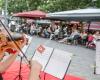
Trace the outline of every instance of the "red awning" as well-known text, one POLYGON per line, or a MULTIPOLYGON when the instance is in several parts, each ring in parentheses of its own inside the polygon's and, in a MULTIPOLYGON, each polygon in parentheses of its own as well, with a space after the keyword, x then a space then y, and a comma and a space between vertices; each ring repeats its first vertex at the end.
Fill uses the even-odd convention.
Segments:
MULTIPOLYGON (((91 22, 90 27, 89 29, 92 30, 100 30, 100 22, 91 22)), ((84 29, 88 29, 88 25, 90 24, 84 24, 84 29)))
POLYGON ((46 13, 42 11, 36 10, 32 11, 31 11, 19 13, 14 14, 13 16, 26 18, 45 18, 46 17, 46 13))

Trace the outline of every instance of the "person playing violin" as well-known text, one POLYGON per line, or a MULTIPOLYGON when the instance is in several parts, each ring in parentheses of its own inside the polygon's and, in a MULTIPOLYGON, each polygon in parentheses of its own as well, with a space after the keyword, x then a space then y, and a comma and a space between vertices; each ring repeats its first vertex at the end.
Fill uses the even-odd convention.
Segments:
MULTIPOLYGON (((3 35, 2 33, 0 36, 1 36, 0 39, 0 80, 3 80, 2 76, 2 72, 3 74, 11 65, 15 60, 16 58, 19 54, 19 50, 13 45, 10 44, 12 43, 8 43, 6 39, 3 35), (4 53, 6 52, 10 53, 9 54, 8 58, 4 60, 3 59, 5 55, 4 53), (3 37, 3 41, 2 39, 3 37), (9 45, 10 45, 9 47, 8 45, 9 45), (7 49, 7 45, 8 47, 7 49), (3 49, 4 48, 6 49, 3 49)), ((40 80, 39 75, 42 68, 42 65, 36 61, 32 61, 30 62, 31 66, 31 71, 30 69, 29 79, 27 80, 40 80)), ((20 48, 22 48, 25 44, 25 39, 23 43, 21 42, 22 43, 20 48)))

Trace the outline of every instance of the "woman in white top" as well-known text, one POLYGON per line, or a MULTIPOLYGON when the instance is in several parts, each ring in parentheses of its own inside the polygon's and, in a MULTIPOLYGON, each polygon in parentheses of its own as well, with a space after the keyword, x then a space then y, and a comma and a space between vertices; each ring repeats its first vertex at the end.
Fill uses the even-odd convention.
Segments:
POLYGON ((99 31, 96 31, 94 35, 93 34, 94 39, 93 41, 95 45, 96 44, 96 40, 100 39, 100 35, 99 31))

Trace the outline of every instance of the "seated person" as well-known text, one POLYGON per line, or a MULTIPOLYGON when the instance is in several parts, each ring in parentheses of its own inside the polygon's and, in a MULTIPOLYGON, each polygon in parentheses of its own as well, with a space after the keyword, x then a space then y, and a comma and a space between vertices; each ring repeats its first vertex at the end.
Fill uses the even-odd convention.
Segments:
POLYGON ((93 39, 94 44, 96 44, 96 41, 100 39, 100 32, 98 31, 97 30, 93 36, 94 37, 94 41, 93 39))
POLYGON ((77 30, 73 30, 73 31, 69 37, 65 37, 65 38, 59 41, 60 42, 66 42, 71 41, 72 43, 73 39, 74 41, 75 35, 79 35, 78 31, 77 30))
POLYGON ((93 35, 93 40, 86 46, 89 48, 95 49, 96 47, 96 41, 100 39, 100 35, 99 31, 96 31, 93 35))
POLYGON ((86 44, 87 40, 87 34, 84 30, 80 35, 82 40, 81 42, 84 46, 86 44))
POLYGON ((54 39, 52 38, 57 39, 58 39, 58 36, 60 28, 56 28, 58 29, 54 29, 56 30, 50 35, 50 39, 54 39))
POLYGON ((86 43, 86 47, 87 47, 92 43, 93 43, 94 38, 92 34, 90 33, 88 36, 88 42, 86 43))
POLYGON ((43 32, 45 38, 49 38, 50 34, 47 29, 44 29, 43 32))
POLYGON ((76 35, 74 35, 73 40, 73 44, 77 45, 80 41, 81 40, 81 36, 78 34, 76 35))

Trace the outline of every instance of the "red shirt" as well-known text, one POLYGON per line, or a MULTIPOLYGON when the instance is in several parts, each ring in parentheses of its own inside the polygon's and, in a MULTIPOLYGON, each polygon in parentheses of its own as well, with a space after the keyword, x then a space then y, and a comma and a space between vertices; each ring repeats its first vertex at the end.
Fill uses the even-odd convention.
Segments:
POLYGON ((93 41, 94 38, 93 35, 89 35, 91 36, 88 36, 88 41, 93 41))

